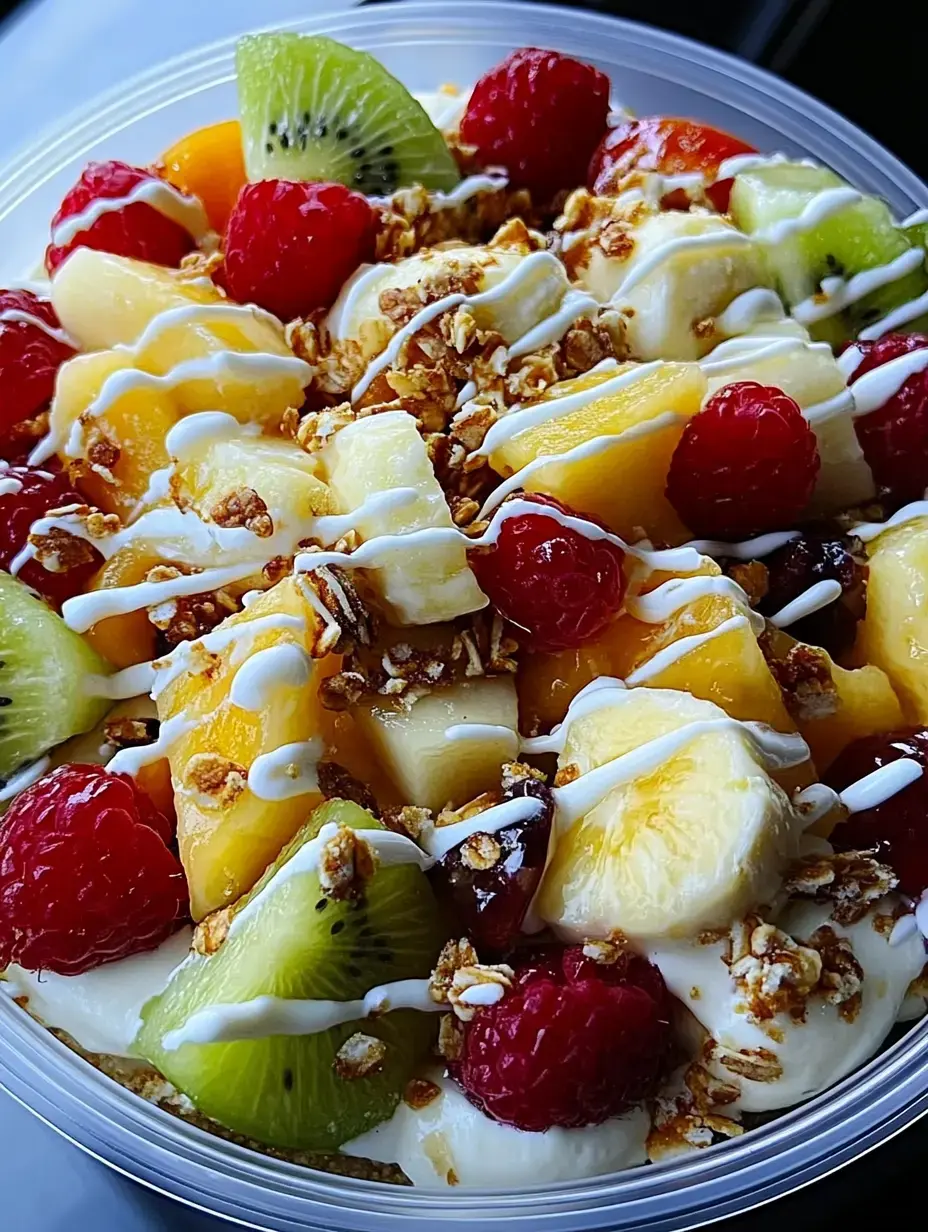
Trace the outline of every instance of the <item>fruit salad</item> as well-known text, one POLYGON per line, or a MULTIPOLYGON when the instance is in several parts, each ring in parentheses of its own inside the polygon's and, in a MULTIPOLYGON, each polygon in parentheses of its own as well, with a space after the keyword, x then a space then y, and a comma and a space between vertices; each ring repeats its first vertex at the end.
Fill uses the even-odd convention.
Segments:
POLYGON ((53 217, 39 278, 0 291, 0 993, 120 1083, 207 1131, 300 1163, 385 1182, 506 1188, 599 1175, 714 1147, 826 1090, 871 1057, 928 1003, 928 615, 928 210, 904 220, 821 165, 752 147, 693 118, 631 115, 598 69, 548 49, 517 49, 468 90, 445 86, 417 100, 372 57, 321 37, 271 33, 242 38, 237 57, 240 115, 185 136, 148 167, 90 163, 53 217))

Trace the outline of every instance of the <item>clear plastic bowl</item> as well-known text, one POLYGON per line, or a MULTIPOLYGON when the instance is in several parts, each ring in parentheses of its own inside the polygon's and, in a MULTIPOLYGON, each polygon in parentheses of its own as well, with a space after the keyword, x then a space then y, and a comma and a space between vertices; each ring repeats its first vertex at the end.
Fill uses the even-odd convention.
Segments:
MULTIPOLYGON (((488 1232, 501 1228, 571 1232, 610 1228, 674 1232, 737 1213, 808 1184, 880 1144, 928 1111, 928 1020, 915 1027, 868 1065, 818 1098, 743 1137, 672 1163, 584 1181, 503 1192, 411 1190, 344 1179, 272 1160, 209 1135, 153 1107, 96 1071, 10 1002, 0 997, 0 1085, 47 1123, 105 1162, 163 1192, 248 1225, 266 1229, 431 1232, 440 1219, 465 1232, 488 1232)), ((868 191, 882 195, 900 215, 928 204, 928 190, 917 177, 864 133, 813 99, 747 64, 686 40, 624 21, 550 7, 470 1, 465 5, 414 2, 300 21, 296 28, 327 33, 374 53, 413 89, 429 89, 446 80, 466 84, 515 46, 534 43, 583 56, 610 74, 618 97, 639 113, 660 112, 696 116, 731 130, 763 149, 810 154, 868 191)), ((35 263, 47 240, 47 221, 88 157, 117 157, 146 162, 185 130, 235 113, 232 41, 195 51, 125 85, 36 142, 0 172, 0 278, 20 276, 35 263)))

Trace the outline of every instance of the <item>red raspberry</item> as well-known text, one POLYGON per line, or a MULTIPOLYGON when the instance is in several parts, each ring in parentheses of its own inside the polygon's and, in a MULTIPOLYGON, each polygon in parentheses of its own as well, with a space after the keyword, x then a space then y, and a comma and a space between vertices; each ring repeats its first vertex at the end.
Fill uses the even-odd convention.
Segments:
POLYGON ((566 1128, 600 1123, 655 1095, 669 1062, 671 1042, 670 999, 659 971, 643 958, 628 953, 609 966, 585 958, 580 947, 546 950, 518 967, 512 987, 499 1002, 479 1009, 463 1030, 463 1050, 459 1059, 449 1063, 449 1071, 473 1104, 495 1120, 528 1131, 542 1132, 557 1125, 566 1128))
POLYGON ((584 185, 590 158, 606 130, 610 88, 609 78, 590 65, 552 51, 534 48, 517 49, 476 83, 459 130, 464 143, 476 146, 479 160, 484 166, 501 165, 507 169, 512 185, 528 187, 542 199, 550 199, 558 190, 584 185))
MULTIPOLYGON (((720 130, 696 121, 660 116, 629 119, 609 131, 594 154, 588 172, 588 185, 597 195, 610 195, 621 191, 628 176, 637 173, 657 173, 667 176, 698 173, 713 180, 721 163, 733 156, 756 152, 754 147, 720 130)), ((728 207, 733 180, 728 179, 708 184, 706 195, 718 211, 725 212, 728 207)), ((664 208, 688 209, 687 195, 675 189, 664 197, 664 208)))
POLYGON ((223 282, 230 296, 240 302, 253 302, 287 321, 332 304, 346 279, 364 262, 373 258, 375 215, 365 198, 339 184, 293 182, 284 180, 267 180, 244 186, 232 211, 225 236, 223 282))
MULTIPOLYGON (((27 543, 30 529, 34 521, 47 515, 49 511, 84 502, 78 493, 73 490, 67 475, 22 467, 11 467, 0 472, 0 481, 13 480, 22 485, 18 491, 0 494, 0 568, 8 570, 13 559, 27 543)), ((58 608, 66 599, 85 590, 90 579, 102 563, 102 558, 91 545, 72 539, 71 544, 84 558, 65 570, 50 571, 36 560, 30 560, 19 570, 18 577, 58 608)))
MULTIPOLYGON (((591 538, 547 515, 525 513, 504 519, 495 547, 469 552, 469 561, 482 589, 502 616, 525 631, 532 649, 551 651, 577 647, 597 635, 620 611, 625 588, 624 552, 609 540, 591 538)), ((572 517, 579 516, 554 499, 536 494, 526 494, 521 499, 572 517)), ((581 520, 593 527, 600 525, 584 515, 581 520)))
MULTIPOLYGON (((873 850, 893 868, 899 878, 899 887, 905 893, 917 898, 928 886, 928 831, 925 820, 928 809, 928 773, 919 778, 879 806, 856 813, 836 827, 829 838, 838 851, 873 850)), ((823 778, 835 790, 840 791, 884 765, 904 757, 915 760, 928 770, 928 730, 912 727, 856 740, 844 749, 823 778)))
MULTIPOLYGON (((87 247, 164 266, 178 266, 182 258, 195 247, 195 241, 187 230, 145 201, 136 201, 122 208, 104 213, 91 226, 77 234, 69 243, 58 246, 51 242, 46 251, 45 262, 47 270, 51 275, 76 247, 87 247)), ((81 213, 96 200, 123 197, 143 181, 161 182, 151 172, 117 161, 89 163, 75 186, 68 192, 51 223, 52 237, 58 225, 81 213)))
POLYGON ((77 974, 116 959, 154 948, 174 932, 187 913, 187 891, 183 868, 167 845, 171 836, 170 825, 130 777, 110 774, 97 765, 70 764, 57 767, 14 799, 0 826, 0 968, 13 961, 32 971, 50 970, 65 975, 77 974))
MULTIPOLYGON (((901 502, 921 498, 928 483, 928 368, 909 376, 896 393, 877 409, 854 420, 856 433, 866 460, 870 467, 879 491, 901 502)), ((849 378, 850 386, 867 373, 909 352, 928 347, 928 334, 889 334, 875 341, 861 341, 854 344, 863 357, 849 378)))
POLYGON ((687 425, 673 454, 667 480, 667 496, 683 521, 696 536, 727 539, 745 538, 767 531, 791 526, 804 510, 812 494, 820 467, 816 438, 795 401, 778 388, 744 380, 721 388, 687 425))
POLYGON ((30 320, 16 319, 19 314, 44 322, 50 330, 60 330, 60 324, 50 301, 25 290, 0 290, 0 454, 9 460, 28 452, 34 442, 31 436, 17 431, 17 425, 35 416, 47 406, 53 394, 56 374, 61 364, 75 353, 74 348, 30 320))

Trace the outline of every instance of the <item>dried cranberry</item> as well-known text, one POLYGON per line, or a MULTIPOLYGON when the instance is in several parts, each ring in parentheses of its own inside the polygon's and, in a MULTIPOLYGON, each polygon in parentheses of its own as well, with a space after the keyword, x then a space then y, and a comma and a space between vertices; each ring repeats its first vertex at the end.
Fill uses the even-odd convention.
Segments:
POLYGON ((448 852, 432 870, 430 874, 438 894, 450 904, 477 947, 499 952, 508 949, 517 936, 545 869, 554 810, 552 791, 538 780, 528 779, 510 786, 504 793, 503 801, 530 796, 542 803, 537 813, 497 831, 492 837, 500 852, 490 868, 475 867, 466 842, 448 852))

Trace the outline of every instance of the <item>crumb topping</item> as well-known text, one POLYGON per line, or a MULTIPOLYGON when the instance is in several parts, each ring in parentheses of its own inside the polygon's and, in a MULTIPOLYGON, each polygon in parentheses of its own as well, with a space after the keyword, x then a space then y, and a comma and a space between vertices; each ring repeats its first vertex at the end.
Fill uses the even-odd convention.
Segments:
POLYGON ((840 925, 851 925, 862 919, 874 904, 897 886, 898 878, 891 868, 866 852, 848 852, 812 856, 797 861, 790 870, 784 883, 784 892, 788 895, 810 898, 817 902, 832 904, 831 918, 840 925))
POLYGON ((332 1065, 339 1078, 350 1081, 359 1079, 382 1071, 388 1050, 387 1044, 382 1039, 358 1032, 348 1038, 337 1051, 332 1065))
POLYGON ((335 901, 341 901, 360 898, 363 894, 365 887, 376 871, 377 859, 375 852, 360 833, 341 825, 337 833, 323 845, 319 861, 319 879, 323 895, 335 901))

